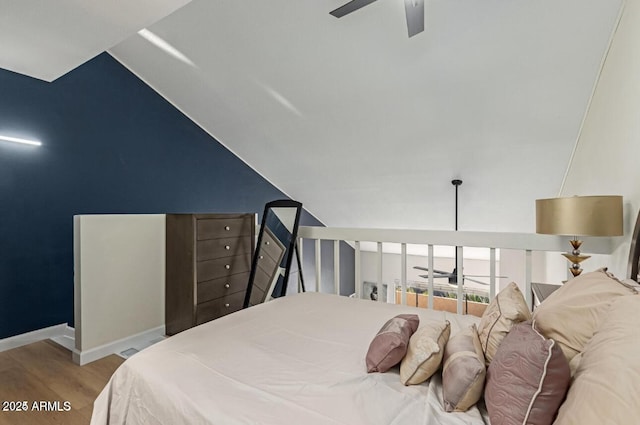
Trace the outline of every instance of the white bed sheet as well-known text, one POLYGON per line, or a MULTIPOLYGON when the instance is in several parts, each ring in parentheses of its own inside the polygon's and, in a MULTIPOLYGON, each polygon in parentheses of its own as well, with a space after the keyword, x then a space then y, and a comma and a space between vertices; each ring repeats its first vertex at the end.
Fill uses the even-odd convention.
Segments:
POLYGON ((489 424, 486 414, 475 407, 464 413, 447 413, 443 411, 441 379, 439 373, 426 384, 406 387, 400 383, 398 366, 385 374, 366 372, 365 357, 370 341, 384 323, 396 314, 413 313, 420 315, 421 322, 450 320, 453 335, 462 327, 478 321, 476 317, 316 293, 306 293, 282 298, 232 314, 173 336, 131 357, 115 373, 94 404, 91 425, 181 425, 289 424, 314 425, 318 424, 374 425, 378 424, 411 425, 443 424, 462 425, 489 424))

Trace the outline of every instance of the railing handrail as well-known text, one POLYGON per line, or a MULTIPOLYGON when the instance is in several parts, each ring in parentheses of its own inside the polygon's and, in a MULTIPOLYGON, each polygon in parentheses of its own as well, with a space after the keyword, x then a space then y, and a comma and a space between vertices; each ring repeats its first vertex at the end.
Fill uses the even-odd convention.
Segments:
MULTIPOLYGON (((539 251, 563 252, 569 249, 568 237, 562 236, 527 233, 431 230, 396 229, 356 228, 322 227, 318 226, 300 226, 298 232, 299 237, 306 239, 357 241, 365 241, 389 243, 399 243, 450 246, 477 247, 539 251)), ((611 254, 619 242, 620 237, 583 237, 585 252, 596 254, 611 254)))

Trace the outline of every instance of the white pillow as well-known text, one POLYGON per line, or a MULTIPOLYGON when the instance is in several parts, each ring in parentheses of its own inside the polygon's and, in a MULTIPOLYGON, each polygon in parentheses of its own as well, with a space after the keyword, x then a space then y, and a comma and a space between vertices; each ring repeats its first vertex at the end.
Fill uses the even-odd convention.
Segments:
POLYGON ((531 319, 531 313, 524 297, 516 283, 511 282, 508 286, 502 289, 491 302, 482 316, 478 328, 478 332, 485 358, 486 365, 488 366, 493 358, 501 342, 515 324, 531 319))
POLYGON ((416 385, 426 381, 438 370, 442 361, 445 346, 449 338, 450 332, 450 322, 446 321, 443 323, 426 323, 417 330, 411 337, 406 355, 401 363, 400 372, 401 382, 405 385, 416 385))
POLYGON ((640 327, 638 323, 640 308, 640 296, 636 295, 619 296, 612 302, 595 334, 586 345, 564 402, 561 406, 554 425, 600 425, 604 424, 627 425, 637 425, 640 419, 640 403, 638 399, 640 392, 640 362, 637 357, 640 352, 640 327))

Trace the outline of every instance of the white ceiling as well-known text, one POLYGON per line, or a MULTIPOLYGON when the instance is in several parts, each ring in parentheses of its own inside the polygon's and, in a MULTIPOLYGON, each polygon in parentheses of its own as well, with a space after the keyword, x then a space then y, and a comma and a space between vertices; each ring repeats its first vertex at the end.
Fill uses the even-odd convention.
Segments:
POLYGON ((191 0, 111 0, 107 1, 91 0, 0 0, 0 67, 47 81, 52 81, 135 33, 142 28, 151 24, 189 2, 191 0))
POLYGON ((621 6, 621 0, 427 0, 425 32, 408 39, 402 0, 380 0, 339 20, 328 14, 344 0, 279 0, 240 2, 233 0, 195 0, 149 29, 184 54, 193 65, 180 61, 140 37, 132 37, 109 51, 118 59, 231 150, 328 225, 449 229, 453 228, 454 192, 452 177, 465 180, 460 189, 460 230, 534 231, 534 199, 557 195, 621 6))
POLYGON ((460 189, 460 230, 534 231, 534 199, 558 195, 623 0, 426 0, 424 33, 407 38, 403 0, 380 0, 339 20, 328 14, 347 0, 195 0, 149 27, 150 32, 168 44, 162 49, 136 34, 109 50, 111 54, 265 177, 328 225, 449 229, 453 228, 454 191, 451 178, 465 180, 460 189))

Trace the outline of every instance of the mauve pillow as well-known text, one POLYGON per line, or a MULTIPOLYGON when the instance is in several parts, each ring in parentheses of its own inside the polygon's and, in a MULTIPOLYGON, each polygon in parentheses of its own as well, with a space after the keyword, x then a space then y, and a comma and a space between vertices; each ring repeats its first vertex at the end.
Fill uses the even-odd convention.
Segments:
POLYGON ((419 324, 419 317, 414 314, 402 314, 394 317, 386 322, 376 335, 370 344, 366 357, 367 372, 386 372, 392 367, 398 364, 406 354, 409 340, 411 336, 417 329, 419 324))
POLYGON ((486 374, 485 361, 475 323, 450 338, 445 347, 444 353, 442 378, 443 382, 443 393, 444 407, 447 412, 458 411, 465 411, 478 402, 482 395, 486 374))
POLYGON ((547 425, 551 424, 565 396, 571 379, 568 361, 559 346, 552 340, 544 338, 529 321, 515 325, 501 343, 488 369, 484 397, 491 425, 547 425))

